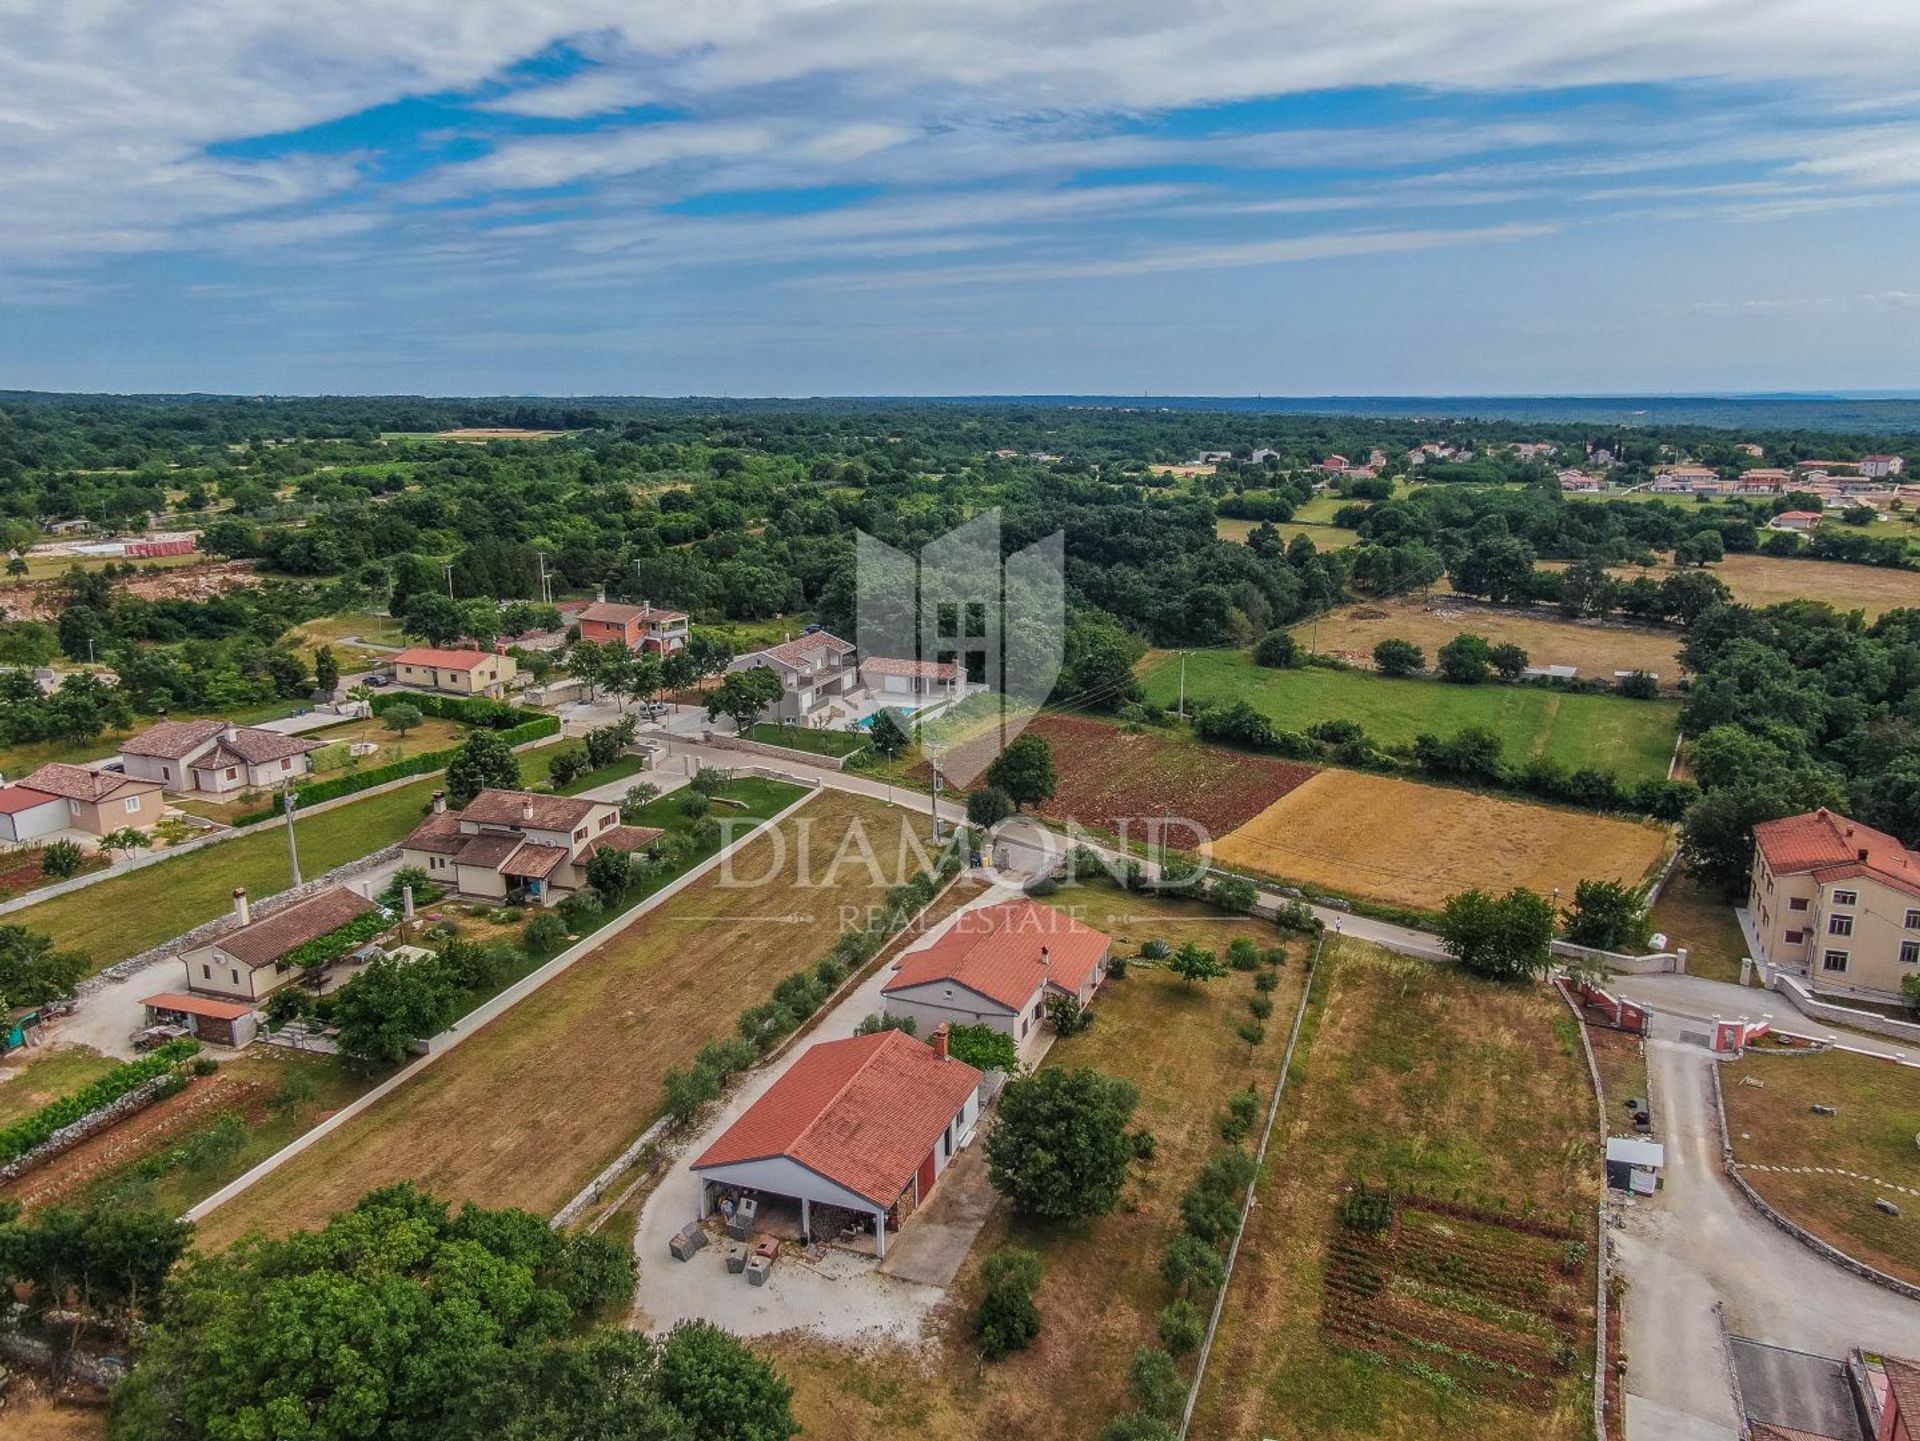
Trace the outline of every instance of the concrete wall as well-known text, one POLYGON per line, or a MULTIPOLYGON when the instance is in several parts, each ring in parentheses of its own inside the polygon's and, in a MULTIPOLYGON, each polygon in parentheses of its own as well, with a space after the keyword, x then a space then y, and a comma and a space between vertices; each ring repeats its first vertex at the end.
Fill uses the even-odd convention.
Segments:
POLYGON ((703 731, 701 744, 714 749, 763 755, 776 759, 840 771, 844 768, 846 758, 820 754, 761 742, 747 738, 703 731))
POLYGON ((64 798, 54 798, 45 804, 7 815, 0 815, 0 839, 21 842, 29 841, 67 827, 71 816, 69 804, 64 798))
POLYGON ((1920 1042, 1920 1024, 1899 1020, 1871 1011, 1819 999, 1796 977, 1771 967, 1761 967, 1762 985, 1786 996, 1794 1006, 1809 1018, 1907 1041, 1920 1042))
MULTIPOLYGON (((1024 1035, 1020 1023, 1023 1017, 965 988, 935 981, 884 995, 883 1004, 887 1016, 916 1021, 916 1036, 925 1041, 940 1024, 968 1025, 985 1024, 1019 1041, 1024 1035)), ((1030 1007, 1024 1014, 1030 1032, 1034 1024, 1030 1007)))

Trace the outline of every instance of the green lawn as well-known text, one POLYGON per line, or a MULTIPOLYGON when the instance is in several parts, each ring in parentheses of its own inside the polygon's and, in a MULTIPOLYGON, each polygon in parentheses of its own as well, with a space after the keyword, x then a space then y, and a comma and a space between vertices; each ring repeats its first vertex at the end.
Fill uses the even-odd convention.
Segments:
MULTIPOLYGON (((1191 654, 1186 663, 1187 702, 1246 700, 1281 727, 1300 731, 1317 722, 1344 719, 1359 723, 1376 742, 1389 745, 1410 743, 1421 731, 1447 736, 1469 726, 1489 727, 1501 737, 1510 764, 1543 755, 1572 769, 1589 767, 1613 772, 1628 782, 1665 777, 1677 730, 1677 707, 1669 703, 1633 701, 1611 696, 1571 694, 1539 687, 1498 684, 1460 686, 1434 680, 1388 678, 1364 672, 1310 668, 1280 670, 1258 667, 1244 651, 1202 651, 1191 654)), ((1142 677, 1149 700, 1172 706, 1178 694, 1180 670, 1178 663, 1158 667, 1142 677)))
POLYGON ((77 1091, 110 1071, 121 1062, 84 1046, 70 1046, 57 1049, 18 1053, 0 1068, 0 1126, 9 1125, 57 1099, 77 1091))
MULTIPOLYGON (((132 728, 125 732, 107 731, 89 740, 78 742, 53 740, 30 744, 0 747, 0 774, 11 780, 50 762, 79 764, 106 758, 116 754, 120 741, 155 724, 157 717, 136 715, 132 728)), ((291 715, 300 707, 300 701, 281 699, 211 714, 242 724, 254 724, 291 715)), ((169 719, 183 721, 201 718, 201 713, 182 711, 171 715, 169 719)))
POLYGON ((751 728, 750 739, 765 744, 777 745, 810 753, 836 757, 845 756, 868 746, 866 733, 815 729, 772 722, 758 722, 751 728))
MULTIPOLYGON (((278 893, 292 884, 285 831, 279 827, 240 837, 10 913, 6 921, 51 934, 60 948, 87 952, 98 970, 212 919, 230 906, 232 888, 243 885, 256 900, 278 893)), ((401 840, 418 824, 441 778, 429 775, 409 785, 301 818, 296 826, 303 875, 312 877, 401 840)), ((522 784, 544 783, 554 746, 521 754, 522 784)), ((582 790, 629 773, 623 764, 581 779, 582 790)))

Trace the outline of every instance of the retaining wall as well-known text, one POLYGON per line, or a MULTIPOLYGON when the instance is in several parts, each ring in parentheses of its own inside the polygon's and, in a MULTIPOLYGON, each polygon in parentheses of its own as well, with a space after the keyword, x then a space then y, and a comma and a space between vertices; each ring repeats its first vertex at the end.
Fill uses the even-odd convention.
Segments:
POLYGON ((747 738, 703 732, 701 744, 717 750, 746 752, 837 771, 844 769, 847 757, 829 755, 757 741, 747 738))
POLYGON ((180 1075, 170 1071, 149 1080, 53 1133, 44 1141, 0 1168, 0 1184, 8 1182, 151 1105, 179 1088, 180 1075))
POLYGON ((1764 975, 1768 988, 1782 994, 1800 1011, 1809 1018, 1866 1031, 1896 1039, 1920 1043, 1920 1024, 1902 1021, 1876 1013, 1817 998, 1798 978, 1771 967, 1764 975))

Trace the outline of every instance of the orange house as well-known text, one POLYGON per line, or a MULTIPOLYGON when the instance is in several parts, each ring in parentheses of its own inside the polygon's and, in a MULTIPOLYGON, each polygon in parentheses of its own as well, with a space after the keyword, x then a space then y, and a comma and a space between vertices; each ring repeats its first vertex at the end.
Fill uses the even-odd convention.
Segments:
POLYGON ((582 640, 598 644, 619 643, 634 651, 647 651, 663 655, 675 653, 687 644, 689 620, 688 613, 653 607, 649 603, 634 604, 611 602, 601 599, 582 609, 578 617, 582 640))

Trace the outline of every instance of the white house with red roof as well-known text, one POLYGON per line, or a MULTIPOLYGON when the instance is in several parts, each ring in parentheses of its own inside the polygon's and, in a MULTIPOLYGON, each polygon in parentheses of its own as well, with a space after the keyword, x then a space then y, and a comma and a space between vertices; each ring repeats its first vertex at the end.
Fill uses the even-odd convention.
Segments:
POLYGON ((1042 1048, 1046 1000, 1052 994, 1069 995, 1087 1005, 1105 978, 1112 939, 1055 908, 1022 898, 965 910, 928 942, 902 956, 882 990, 886 1016, 913 1020, 922 1034, 944 1025, 987 1025, 1013 1038, 1028 1060, 1042 1048))
POLYGON ((391 658, 392 676, 396 683, 463 696, 483 696, 500 699, 519 669, 513 658, 498 652, 473 649, 449 649, 420 646, 400 651, 391 658))
POLYGON ((855 645, 822 629, 814 629, 779 644, 735 657, 726 668, 732 673, 756 667, 771 669, 782 680, 782 697, 768 710, 766 718, 794 724, 819 726, 852 719, 856 711, 849 700, 861 685, 855 645))
POLYGON ((957 700, 965 690, 965 675, 958 663, 885 657, 868 657, 859 662, 859 678, 880 706, 909 706, 919 708, 936 703, 957 700))
POLYGON ((401 844, 401 865, 425 870, 434 881, 464 896, 497 901, 523 896, 532 904, 549 905, 587 885, 587 864, 603 848, 629 853, 649 846, 663 834, 658 828, 623 825, 617 803, 518 790, 484 789, 460 812, 448 812, 443 792, 435 792, 429 814, 401 844))
POLYGON ((119 759, 126 776, 155 781, 176 792, 199 791, 213 794, 276 785, 308 776, 312 769, 311 755, 325 743, 265 728, 239 725, 216 718, 180 722, 164 721, 127 739, 121 745, 119 759))
POLYGON ((798 1203, 802 1235, 830 1241, 850 1229, 872 1232, 876 1255, 886 1255, 886 1234, 926 1200, 954 1157, 970 1142, 979 1119, 981 1072, 947 1055, 943 1032, 930 1045, 894 1030, 812 1045, 691 1164, 701 1181, 700 1214, 704 1218, 722 1198, 754 1197, 758 1203, 798 1203))
POLYGON ((1775 531, 1807 534, 1816 529, 1823 518, 1821 512, 1801 510, 1789 510, 1777 514, 1769 524, 1768 528, 1775 531))
POLYGON ((164 809, 160 783, 118 773, 51 761, 12 785, 0 787, 0 843, 59 839, 64 831, 98 837, 123 828, 147 829, 162 819, 164 809))
POLYGON ((1865 990, 1899 997, 1903 978, 1920 973, 1920 853, 1906 848, 1897 838, 1826 808, 1754 826, 1755 851, 1747 910, 1758 962, 1805 972, 1814 988, 1865 990))
POLYGON ((1876 454, 1863 457, 1858 464, 1859 474, 1869 479, 1880 480, 1889 480, 1901 474, 1904 469, 1904 456, 1890 454, 1876 454))

